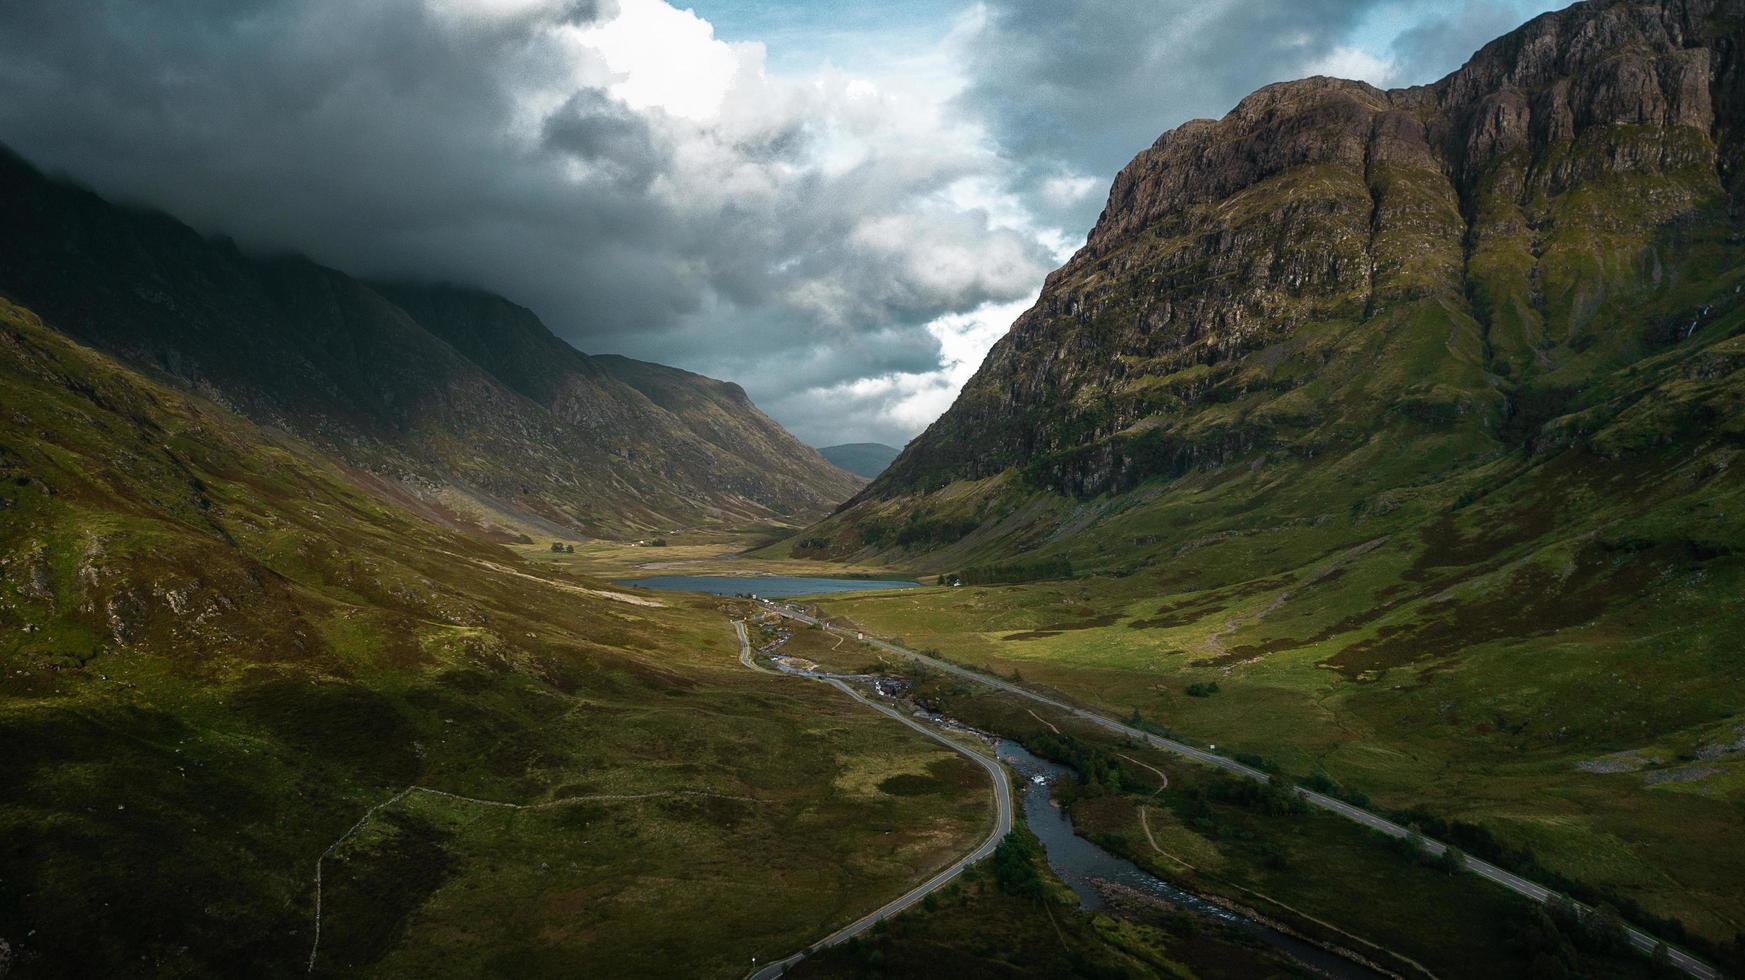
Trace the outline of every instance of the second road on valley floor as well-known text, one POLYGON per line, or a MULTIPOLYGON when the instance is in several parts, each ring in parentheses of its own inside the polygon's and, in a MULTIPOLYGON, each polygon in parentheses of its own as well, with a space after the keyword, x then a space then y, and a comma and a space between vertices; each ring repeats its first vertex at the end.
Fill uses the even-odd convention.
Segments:
MULTIPOLYGON (((882 640, 856 633, 856 637, 877 649, 915 661, 981 685, 989 686, 1048 706, 1105 729, 1211 766, 1266 783, 1272 776, 1225 756, 1129 726, 1106 716, 1070 704, 1007 681, 953 664, 882 640)), ((1372 812, 1318 792, 1295 786, 1294 791, 1311 805, 1336 814, 1397 839, 1409 836, 1410 829, 1372 812)), ((1559 894, 1550 889, 1469 854, 1463 861, 1466 869, 1536 902, 1546 902, 1559 894)), ((1697 980, 1721 980, 1717 968, 1667 943, 1668 963, 1697 980)), ((792 607, 759 600, 766 609, 784 617, 846 635, 851 632, 821 621, 792 607)), ((1625 931, 1632 946, 1648 954, 1662 944, 1659 938, 1628 924, 1625 931)), ((1445 844, 1426 838, 1425 851, 1438 856, 1446 850, 1445 844)), ((1588 911, 1587 907, 1564 897, 1574 907, 1588 911)))

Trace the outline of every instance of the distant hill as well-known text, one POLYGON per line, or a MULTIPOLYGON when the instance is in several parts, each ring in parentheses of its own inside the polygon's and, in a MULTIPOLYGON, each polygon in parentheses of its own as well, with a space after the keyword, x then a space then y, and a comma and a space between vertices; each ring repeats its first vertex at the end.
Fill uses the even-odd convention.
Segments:
POLYGON ((820 456, 842 469, 872 479, 877 478, 896 458, 902 450, 887 445, 876 443, 848 443, 819 449, 820 456))
POLYGON ((161 213, 124 208, 43 174, 0 148, 0 294, 36 311, 50 327, 239 410, 257 422, 290 430, 360 468, 434 502, 475 515, 503 515, 608 536, 715 521, 799 520, 823 514, 861 486, 757 410, 737 386, 658 366, 592 358, 557 337, 529 310, 485 291, 449 286, 367 283, 300 257, 260 258, 201 235, 161 213))

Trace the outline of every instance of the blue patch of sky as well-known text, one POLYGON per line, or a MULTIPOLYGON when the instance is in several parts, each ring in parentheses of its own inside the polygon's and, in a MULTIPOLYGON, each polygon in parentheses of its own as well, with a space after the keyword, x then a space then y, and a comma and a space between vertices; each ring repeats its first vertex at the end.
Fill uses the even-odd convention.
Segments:
POLYGON ((780 73, 805 73, 827 63, 848 69, 888 60, 893 53, 939 42, 971 4, 958 0, 881 0, 877 3, 843 0, 692 0, 672 0, 676 6, 687 6, 714 26, 716 38, 729 41, 760 41, 766 44, 768 66, 780 73))

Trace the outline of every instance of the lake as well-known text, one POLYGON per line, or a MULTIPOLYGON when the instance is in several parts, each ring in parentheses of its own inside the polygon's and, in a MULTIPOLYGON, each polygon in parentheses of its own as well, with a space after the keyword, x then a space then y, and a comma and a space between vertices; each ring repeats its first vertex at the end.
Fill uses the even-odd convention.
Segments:
POLYGON ((616 579, 615 584, 665 591, 698 592, 730 596, 750 593, 760 597, 771 598, 818 594, 899 589, 919 587, 919 583, 911 580, 875 580, 773 575, 758 576, 665 575, 634 579, 616 579))

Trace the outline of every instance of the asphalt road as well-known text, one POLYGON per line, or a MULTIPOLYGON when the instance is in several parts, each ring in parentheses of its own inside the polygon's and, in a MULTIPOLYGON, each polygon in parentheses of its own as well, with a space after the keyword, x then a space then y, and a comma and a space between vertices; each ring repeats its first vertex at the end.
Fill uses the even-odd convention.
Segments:
MULTIPOLYGON (((1012 788, 1006 769, 995 759, 983 756, 903 714, 868 698, 838 677, 803 671, 785 672, 831 685, 862 704, 901 723, 958 752, 981 766, 989 775, 992 782, 995 807, 995 820, 991 834, 976 848, 909 891, 784 959, 766 964, 749 974, 749 980, 773 980, 806 956, 861 934, 878 922, 904 911, 953 880, 968 866, 989 856, 1013 826, 1012 788)), ((749 668, 764 673, 776 673, 757 664, 752 654, 749 638, 743 622, 735 621, 734 625, 741 643, 740 661, 749 668)))
MULTIPOLYGON (((926 664, 930 667, 1046 705, 1100 727, 1205 764, 1260 781, 1270 781, 1270 775, 1223 755, 1132 727, 1106 716, 1078 707, 993 676, 967 669, 870 636, 862 641, 890 653, 926 664)), ((1411 830, 1372 812, 1321 793, 1297 787, 1298 794, 1312 805, 1393 837, 1407 837, 1411 830)), ((1557 895, 1556 891, 1470 855, 1465 857, 1466 869, 1532 900, 1542 903, 1557 895)), ((1669 963, 1697 980, 1719 980, 1721 973, 1711 965, 1668 944, 1669 963)), ((782 604, 762 601, 765 608, 791 619, 820 626, 843 635, 851 634, 782 604)), ((1650 954, 1662 940, 1628 924, 1626 930, 1631 945, 1650 954)), ((1448 848, 1441 842, 1425 838, 1425 851, 1438 856, 1448 848)), ((1564 897, 1575 908, 1588 910, 1587 906, 1564 897)))

